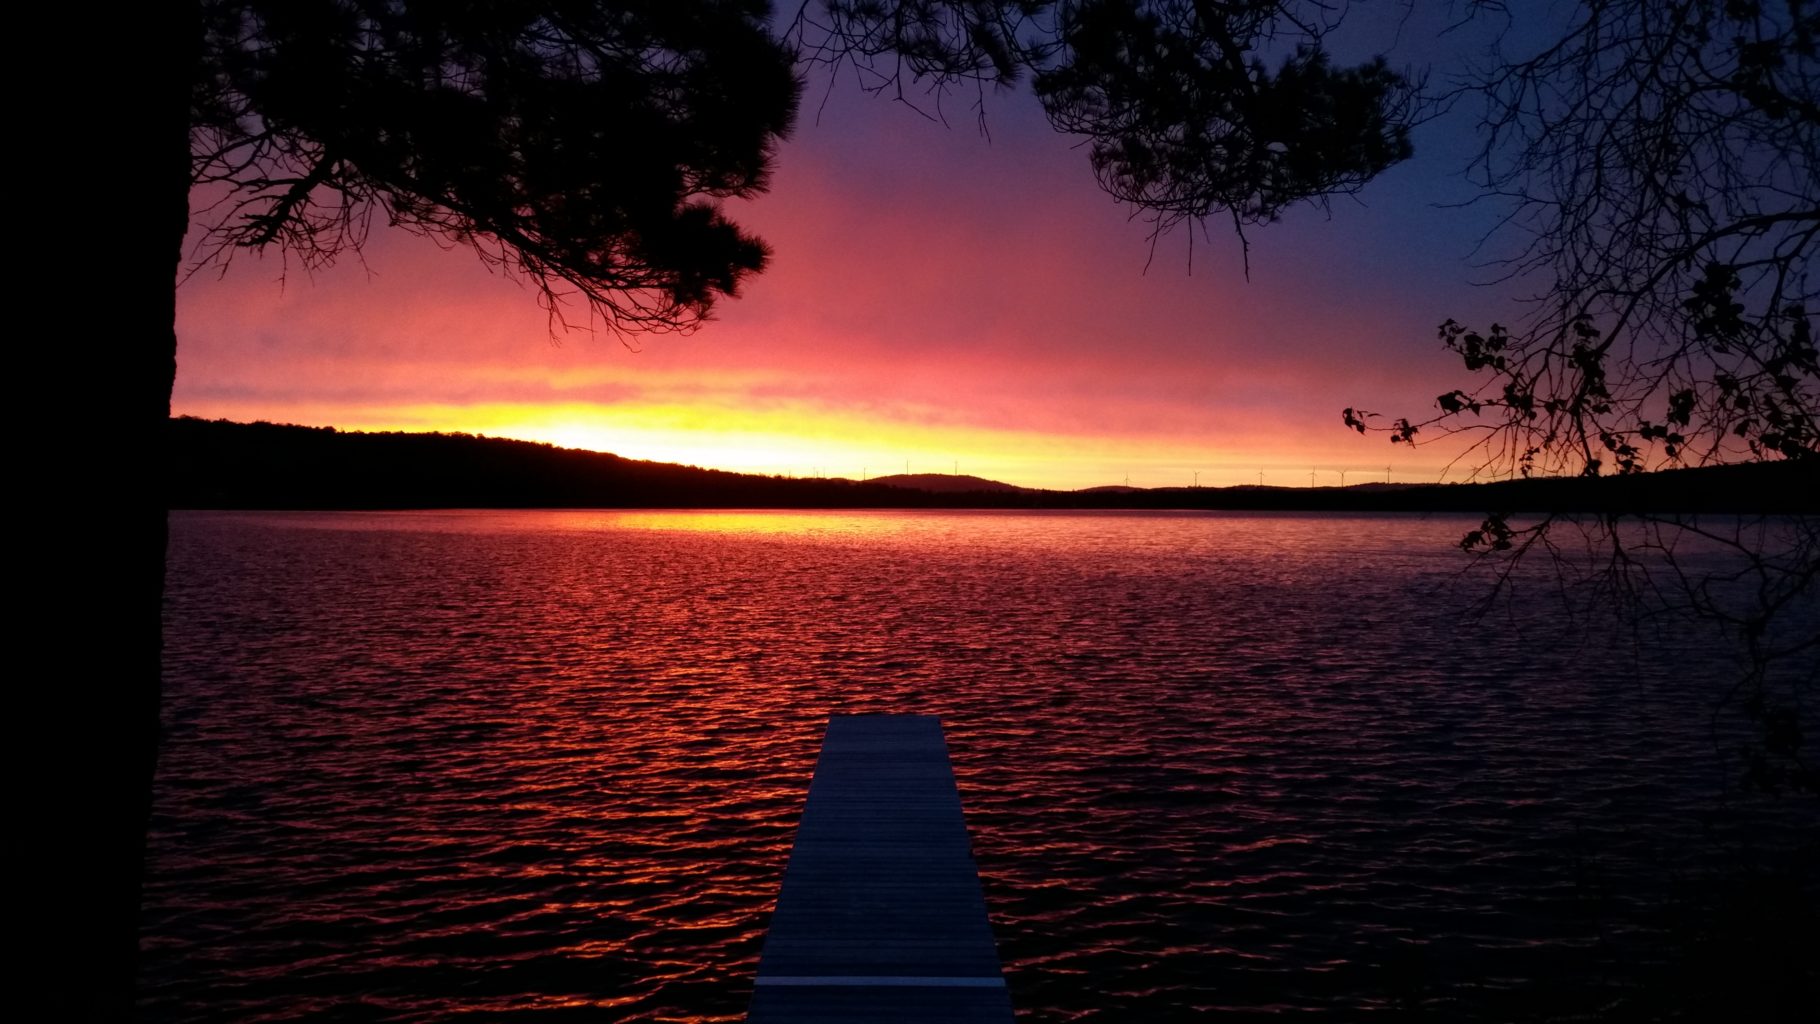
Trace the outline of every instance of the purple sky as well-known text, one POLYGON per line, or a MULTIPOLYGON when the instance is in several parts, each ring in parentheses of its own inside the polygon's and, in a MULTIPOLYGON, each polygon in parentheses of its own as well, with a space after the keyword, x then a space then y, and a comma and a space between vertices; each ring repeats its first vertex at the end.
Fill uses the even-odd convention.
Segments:
MULTIPOLYGON (((1394 415, 1426 415, 1436 394, 1468 382, 1433 336, 1445 317, 1477 323, 1520 316, 1508 289, 1477 287, 1471 253, 1497 209, 1437 207, 1473 194, 1462 172, 1474 141, 1468 109, 1417 130, 1417 156, 1324 212, 1309 206, 1252 233, 1249 282, 1231 229, 1212 224, 1204 238, 1181 230, 1151 245, 1149 228, 1097 188, 1083 149, 1050 129, 1026 88, 989 95, 985 138, 965 100, 949 96, 947 126, 837 80, 817 118, 827 80, 812 79, 796 135, 780 149, 772 192, 731 212, 775 247, 774 264, 696 336, 640 338, 634 351, 606 332, 552 335, 530 289, 488 272, 469 252, 379 230, 361 256, 309 277, 272 259, 243 259, 220 277, 206 270, 181 288, 176 413, 375 429, 467 430, 731 469, 811 475, 960 471, 1035 486, 1078 487, 1124 480, 1140 485, 1271 483, 1380 479, 1436 480, 1453 451, 1440 444, 1413 451, 1346 431, 1338 414, 1350 404, 1394 415)), ((1374 52, 1396 41, 1391 61, 1457 69, 1467 38, 1440 35, 1440 23, 1395 25, 1399 4, 1378 5, 1347 42, 1374 52)))

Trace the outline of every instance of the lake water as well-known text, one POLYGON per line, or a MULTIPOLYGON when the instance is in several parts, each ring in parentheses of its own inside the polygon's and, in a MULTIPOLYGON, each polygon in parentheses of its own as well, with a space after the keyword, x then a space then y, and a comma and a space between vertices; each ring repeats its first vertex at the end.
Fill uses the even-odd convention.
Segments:
POLYGON ((1455 517, 939 512, 507 512, 173 514, 167 606, 165 724, 146 889, 141 1007, 148 1021, 739 1020, 827 716, 851 711, 939 713, 943 720, 1014 1004, 1022 1021, 1148 1021, 1430 1014, 1440 1020, 1591 1019, 1655 1004, 1708 934, 1686 924, 1697 882, 1730 857, 1800 858, 1818 834, 1813 803, 1730 794, 1707 710, 1731 680, 1727 649, 1692 625, 1635 634, 1558 609, 1540 571, 1481 621, 1464 614, 1487 590, 1454 544, 1473 521, 1455 517))

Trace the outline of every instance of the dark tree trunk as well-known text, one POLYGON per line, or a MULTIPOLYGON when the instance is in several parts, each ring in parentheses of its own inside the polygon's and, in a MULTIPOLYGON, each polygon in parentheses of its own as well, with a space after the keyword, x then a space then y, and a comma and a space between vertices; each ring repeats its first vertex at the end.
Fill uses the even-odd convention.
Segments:
POLYGON ((161 702, 162 597, 167 533, 164 442, 175 369, 175 286, 188 219, 190 85, 200 49, 197 0, 154 0, 96 11, 58 30, 78 33, 92 52, 55 58, 80 67, 37 99, 57 161, 46 160, 44 193, 24 196, 24 221, 50 224, 43 292, 21 288, 15 299, 47 320, 37 343, 61 361, 14 384, 27 401, 53 410, 58 434, 44 458, 44 528, 15 535, 31 574, 17 652, 48 651, 43 664, 13 664, 26 713, 14 725, 20 803, 9 843, 11 884, 36 889, 43 927, 14 933, 47 968, 43 975, 18 979, 54 1008, 44 1019, 114 1021, 133 1017, 141 883, 161 702))

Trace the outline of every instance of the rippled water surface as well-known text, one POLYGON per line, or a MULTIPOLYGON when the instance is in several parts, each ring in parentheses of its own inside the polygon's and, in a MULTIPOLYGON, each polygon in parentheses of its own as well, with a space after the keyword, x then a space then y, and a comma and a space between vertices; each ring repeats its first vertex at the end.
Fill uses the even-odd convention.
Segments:
POLYGON ((1813 841, 1812 807, 1726 799, 1704 709, 1728 679, 1721 652, 1697 629, 1633 640, 1524 599, 1475 624, 1460 614, 1486 583, 1460 576, 1459 518, 1038 513, 673 513, 509 512, 174 515, 167 604, 166 739, 157 783, 143 948, 142 1008, 148 1020, 738 1020, 828 714, 864 710, 942 716, 1019 1020, 1135 1021, 1427 1013, 1444 1020, 1587 1016, 1626 1002, 1675 953, 1659 913, 1669 880, 1689 877, 1729 823, 1781 842, 1813 841))

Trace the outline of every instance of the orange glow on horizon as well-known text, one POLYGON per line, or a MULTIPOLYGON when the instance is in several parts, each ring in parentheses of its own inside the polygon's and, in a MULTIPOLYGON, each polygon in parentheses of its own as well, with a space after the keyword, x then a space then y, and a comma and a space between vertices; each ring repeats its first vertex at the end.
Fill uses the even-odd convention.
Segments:
MULTIPOLYGON (((433 431, 471 433, 616 454, 622 457, 765 475, 862 479, 905 473, 958 473, 1024 486, 1064 490, 1125 483, 1143 487, 1230 486, 1263 482, 1275 486, 1309 486, 1311 468, 1321 486, 1338 484, 1342 469, 1349 483, 1386 479, 1383 466, 1372 467, 1363 450, 1354 462, 1336 462, 1328 449, 1287 447, 1283 442, 1309 439, 1284 431, 1255 438, 1239 452, 1190 437, 1070 434, 917 422, 818 409, 810 402, 744 409, 738 405, 502 403, 461 406, 430 404, 367 409, 301 406, 290 421, 361 431, 433 431)), ((1437 469, 1407 462, 1393 477, 1401 482, 1438 480, 1437 469)), ((237 419, 259 418, 252 411, 226 407, 178 410, 192 415, 237 419)))

